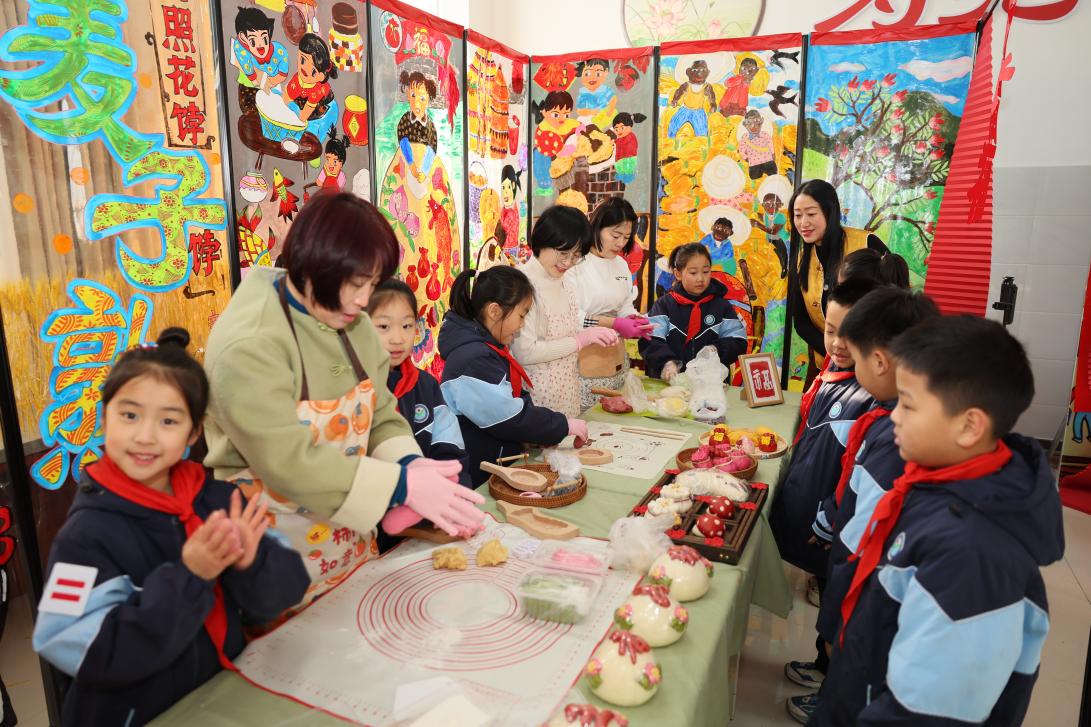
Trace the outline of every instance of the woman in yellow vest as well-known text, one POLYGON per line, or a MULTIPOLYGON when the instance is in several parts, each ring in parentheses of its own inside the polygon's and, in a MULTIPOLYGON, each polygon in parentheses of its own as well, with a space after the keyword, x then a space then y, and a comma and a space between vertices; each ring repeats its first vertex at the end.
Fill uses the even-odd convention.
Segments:
POLYGON ((841 207, 836 190, 828 181, 814 178, 802 184, 789 203, 789 214, 794 229, 801 241, 796 265, 798 288, 790 293, 795 332, 808 344, 810 351, 807 385, 822 367, 825 351, 823 336, 827 295, 836 284, 838 268, 845 256, 860 249, 869 248, 884 253, 889 251, 881 239, 865 230, 841 226, 841 207))

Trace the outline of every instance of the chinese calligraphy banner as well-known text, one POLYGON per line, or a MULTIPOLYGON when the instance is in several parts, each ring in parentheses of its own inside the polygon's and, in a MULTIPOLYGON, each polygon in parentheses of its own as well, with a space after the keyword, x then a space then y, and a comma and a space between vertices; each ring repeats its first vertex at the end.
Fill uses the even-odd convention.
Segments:
POLYGON ((439 377, 442 369, 436 342, 440 323, 448 307, 450 288, 463 266, 463 200, 465 137, 463 126, 463 28, 393 0, 371 3, 371 35, 375 96, 375 117, 378 205, 394 229, 401 246, 400 275, 416 295, 418 310, 418 332, 412 355, 413 363, 439 377))
POLYGON ((466 84, 466 108, 467 126, 469 259, 474 267, 499 261, 518 263, 529 259, 527 193, 529 189, 527 133, 529 101, 529 58, 473 31, 468 31, 466 52, 468 61, 466 84))
POLYGON ((244 276, 253 265, 275 265, 296 212, 319 190, 347 191, 371 201, 371 185, 365 41, 367 20, 366 7, 359 2, 264 0, 256 3, 223 4, 216 31, 221 35, 225 58, 227 123, 231 168, 230 188, 235 196, 236 230, 240 264, 244 276))
POLYGON ((657 131, 659 176, 657 252, 662 255, 656 287, 665 292, 674 280, 664 261, 676 246, 700 240, 711 251, 714 275, 726 284, 739 318, 747 325, 749 352, 764 350, 782 353, 785 321, 790 230, 786 211, 796 180, 797 127, 800 109, 801 34, 664 44, 659 66, 659 127, 657 131))
POLYGON ((11 208, 0 216, 0 308, 24 452, 6 452, 9 464, 22 455, 36 487, 32 495, 42 556, 68 508, 74 484, 84 466, 101 456, 103 444, 101 385, 117 357, 131 346, 152 340, 167 326, 183 326, 191 335, 190 349, 199 359, 209 328, 226 303, 230 290, 229 257, 223 247, 227 220, 223 194, 214 69, 209 61, 212 37, 207 5, 186 0, 157 0, 129 6, 122 0, 19 0, 0 39, 0 174, 11 195, 2 201, 11 208))

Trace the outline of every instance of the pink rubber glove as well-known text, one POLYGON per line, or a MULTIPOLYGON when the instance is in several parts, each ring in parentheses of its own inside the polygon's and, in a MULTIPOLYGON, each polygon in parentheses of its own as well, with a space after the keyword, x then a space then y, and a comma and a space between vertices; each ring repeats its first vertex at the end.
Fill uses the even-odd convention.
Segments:
POLYGON ((421 468, 425 467, 434 469, 447 479, 453 482, 459 482, 459 475, 462 469, 461 463, 455 460, 438 460, 422 457, 412 461, 407 465, 407 469, 421 468))
POLYGON ((619 339, 617 332, 608 328, 600 326, 585 328, 578 332, 575 337, 579 351, 589 345, 611 346, 617 343, 619 339))
POLYGON ((453 537, 463 533, 477 530, 486 515, 475 506, 485 502, 483 496, 448 479, 451 474, 456 476, 462 467, 458 462, 431 461, 435 463, 407 467, 407 497, 404 506, 392 508, 383 519, 382 526, 387 533, 395 534, 415 523, 403 508, 407 508, 419 519, 426 518, 453 537))
POLYGON ((625 338, 642 338, 646 340, 650 338, 653 327, 646 317, 631 315, 626 317, 615 317, 612 328, 625 338))
POLYGON ((568 433, 575 436, 576 446, 578 448, 582 446, 581 441, 586 442, 589 438, 588 427, 586 422, 579 419, 569 418, 568 423, 569 429, 568 433))

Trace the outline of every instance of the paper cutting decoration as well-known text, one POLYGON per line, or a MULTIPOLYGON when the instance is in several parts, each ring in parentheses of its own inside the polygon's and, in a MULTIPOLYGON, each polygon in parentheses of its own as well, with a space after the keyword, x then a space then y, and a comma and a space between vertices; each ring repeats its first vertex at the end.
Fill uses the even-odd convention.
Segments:
POLYGON ((670 251, 682 244, 699 240, 710 249, 715 276, 727 285, 738 315, 748 328, 749 351, 766 350, 780 354, 783 344, 790 230, 786 212, 796 176, 797 125, 799 110, 801 36, 792 34, 745 39, 664 44, 660 61, 658 151, 660 181, 658 202, 657 289, 665 292, 674 282, 666 261, 670 251))
POLYGON ((704 39, 733 38, 751 36, 759 28, 765 5, 764 0, 707 0, 703 2, 689 2, 685 0, 625 0, 624 5, 625 28, 631 45, 636 46, 652 44, 665 41, 688 41, 704 39))
POLYGON ((529 58, 471 30, 467 36, 466 52, 468 57, 466 84, 467 150, 469 166, 469 260, 474 267, 481 268, 483 262, 495 261, 497 249, 501 250, 504 262, 518 263, 530 258, 527 225, 527 193, 530 187, 527 143, 529 58))
POLYGON ((347 2, 288 0, 279 11, 265 5, 223 6, 220 26, 228 67, 227 111, 231 159, 231 182, 236 194, 236 230, 241 268, 244 276, 251 266, 275 264, 296 211, 319 190, 349 191, 369 200, 371 195, 365 59, 363 34, 367 20, 363 6, 347 2))
POLYGON ((463 266, 463 158, 465 142, 462 120, 463 88, 461 74, 463 57, 462 28, 397 2, 383 0, 370 5, 375 86, 375 117, 378 205, 395 230, 401 245, 400 275, 417 296, 418 332, 412 356, 414 364, 439 376, 443 368, 435 345, 440 323, 449 306, 449 290, 463 266))

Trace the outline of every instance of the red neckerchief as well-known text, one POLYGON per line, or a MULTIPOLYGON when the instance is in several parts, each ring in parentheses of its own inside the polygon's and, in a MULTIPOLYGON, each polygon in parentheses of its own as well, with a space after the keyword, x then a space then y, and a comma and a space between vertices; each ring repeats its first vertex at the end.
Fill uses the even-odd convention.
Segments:
MULTIPOLYGON (((117 496, 146 508, 176 516, 183 525, 187 539, 203 524, 203 520, 194 512, 192 505, 194 499, 201 491, 206 478, 204 468, 196 462, 184 460, 173 466, 170 471, 170 479, 173 495, 154 490, 130 478, 105 454, 101 459, 87 467, 86 471, 97 483, 117 496)), ((204 626, 216 649, 221 665, 226 669, 237 671, 236 667, 226 656, 223 651, 227 628, 227 619, 222 588, 218 578, 214 586, 214 604, 204 622, 204 626)))
POLYGON ((393 393, 396 399, 400 399, 414 388, 419 378, 420 371, 412 364, 411 357, 407 357, 399 366, 401 377, 395 387, 393 393))
POLYGON ((677 303, 683 306, 692 306, 689 318, 685 342, 687 343, 695 337, 700 330, 701 322, 701 312, 700 307, 704 304, 713 300, 714 296, 708 295, 696 301, 690 299, 676 291, 671 291, 670 294, 677 303))
POLYGON ((849 562, 859 561, 849 589, 841 605, 842 622, 840 636, 842 646, 845 629, 860 596, 864 583, 877 566, 887 539, 900 515, 907 495, 914 485, 921 483, 943 484, 980 478, 998 471, 1010 461, 1012 454, 1004 442, 1000 441, 994 451, 952 466, 938 469, 929 469, 912 462, 906 462, 905 473, 894 481, 893 488, 880 499, 854 554, 849 557, 849 562))
POLYGON ((487 346, 509 362, 509 376, 513 397, 517 398, 521 397, 524 380, 528 389, 533 388, 532 382, 524 369, 514 358, 507 347, 501 348, 486 342, 487 346))
POLYGON ((855 465, 855 459, 863 443, 867 432, 874 423, 879 419, 890 415, 891 410, 877 406, 857 419, 850 431, 845 451, 842 458, 842 471, 835 493, 836 504, 840 506, 846 486, 850 479, 855 465))
POLYGON ((801 421, 793 442, 793 447, 798 443, 805 429, 812 405, 823 383, 829 383, 846 380, 855 376, 854 371, 843 371, 833 372, 828 370, 831 363, 830 357, 827 355, 824 360, 822 370, 816 377, 808 390, 802 397, 800 415, 801 421))

